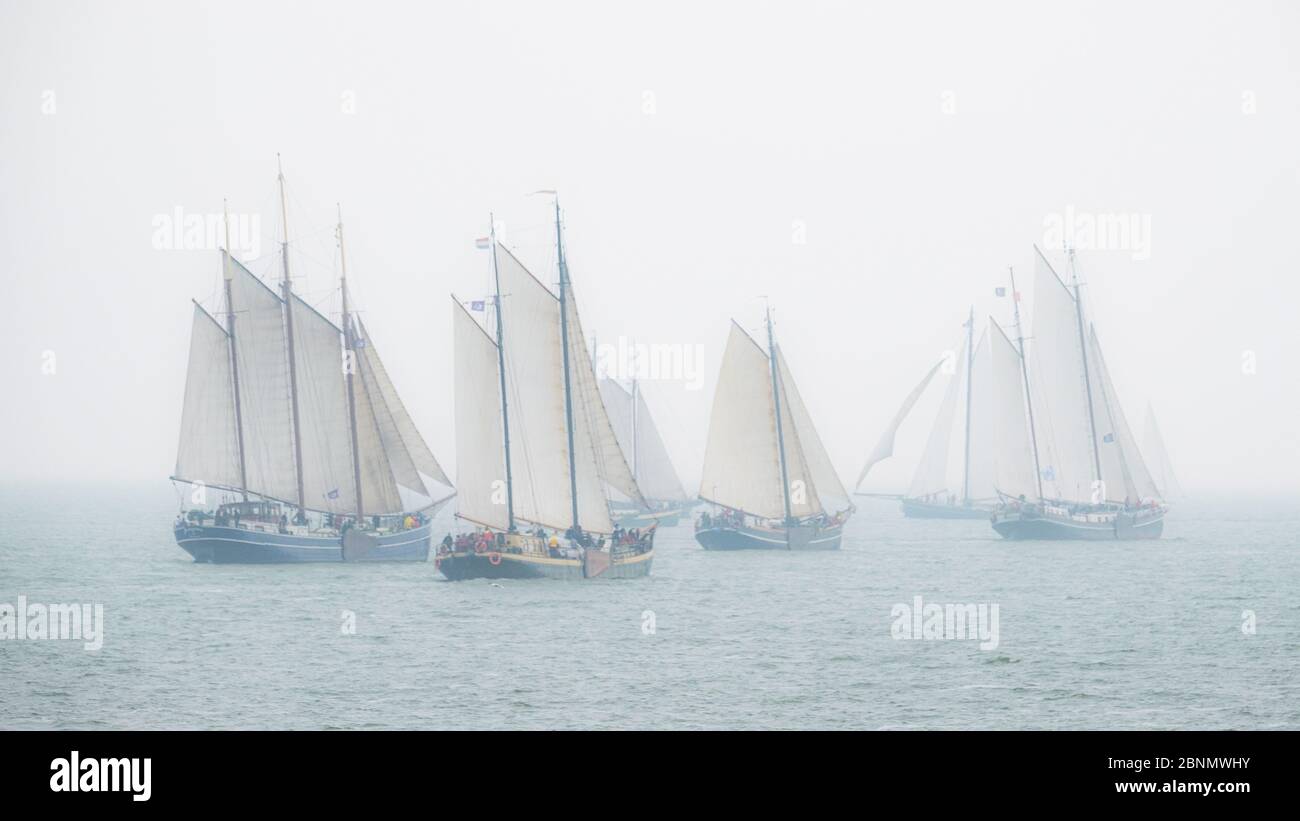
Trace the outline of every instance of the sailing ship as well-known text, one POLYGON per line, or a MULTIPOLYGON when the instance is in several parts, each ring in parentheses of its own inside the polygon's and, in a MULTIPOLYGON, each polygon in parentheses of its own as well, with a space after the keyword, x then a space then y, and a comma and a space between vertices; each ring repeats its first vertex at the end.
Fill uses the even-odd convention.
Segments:
POLYGON ((611 516, 610 495, 616 491, 643 508, 648 506, 614 433, 587 350, 565 255, 558 198, 555 211, 559 272, 558 297, 491 234, 482 244, 492 249, 494 289, 495 339, 453 295, 455 367, 455 411, 459 493, 456 516, 476 529, 445 538, 434 561, 448 580, 480 578, 631 578, 650 574, 656 525, 643 530, 619 528, 611 516))
POLYGON ((603 377, 599 380, 600 394, 626 459, 649 507, 642 509, 617 493, 611 503, 618 525, 624 528, 644 528, 655 524, 666 527, 678 525, 682 514, 688 514, 693 506, 672 463, 666 447, 651 415, 638 381, 634 374, 627 389, 613 378, 603 377))
POLYGON ((976 351, 984 351, 984 338, 977 346, 974 336, 974 310, 972 305, 965 323, 962 343, 953 360, 946 356, 935 363, 907 396, 867 459, 857 479, 856 487, 860 489, 872 467, 892 455, 897 432, 929 385, 951 360, 962 362, 959 371, 950 378, 920 460, 914 472, 907 493, 901 496, 901 510, 905 516, 917 518, 968 519, 987 519, 997 499, 989 483, 981 480, 987 476, 987 465, 972 463, 972 443, 982 434, 971 426, 981 419, 972 417, 977 393, 975 389, 976 351), (950 449, 959 394, 964 404, 960 479, 954 483, 949 480, 950 449), (959 496, 955 490, 958 485, 962 489, 959 496))
POLYGON ((767 345, 766 350, 733 320, 721 367, 711 415, 699 498, 713 506, 696 521, 695 534, 700 546, 710 550, 763 549, 796 550, 836 550, 841 544, 843 525, 854 509, 821 441, 775 338, 769 309, 766 314, 767 345))
MULTIPOLYGON (((1072 281, 1068 287, 1036 247, 1034 369, 1030 372, 1020 325, 1018 300, 1015 305, 1018 346, 1001 345, 994 364, 1002 379, 994 388, 1003 392, 1004 411, 999 418, 999 429, 1010 432, 998 442, 1001 457, 1018 464, 1017 480, 999 487, 1002 500, 992 515, 993 528, 1004 537, 1014 539, 1056 539, 1123 540, 1159 538, 1167 508, 1134 439, 1117 397, 1094 327, 1086 321, 1073 249, 1068 251, 1072 281), (1022 383, 1013 391, 1005 374, 1018 364, 1022 383)), ((1014 270, 1010 284, 1015 295, 1014 270)))
MULTIPOLYGON (((293 293, 287 232, 281 247, 282 275, 278 294, 223 248, 224 324, 195 301, 179 446, 173 481, 190 485, 191 510, 183 510, 173 527, 177 544, 200 562, 247 563, 428 560, 432 512, 452 497, 451 484, 406 411, 363 323, 349 305, 341 216, 336 229, 342 263, 340 326, 293 293)), ((282 171, 279 176, 282 216, 287 218, 282 171)))

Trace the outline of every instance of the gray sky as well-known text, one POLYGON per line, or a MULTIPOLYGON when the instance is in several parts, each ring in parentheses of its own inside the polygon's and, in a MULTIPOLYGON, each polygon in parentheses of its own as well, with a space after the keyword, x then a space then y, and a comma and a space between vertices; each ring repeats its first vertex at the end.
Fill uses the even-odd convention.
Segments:
MULTIPOLYGON (((1130 423, 1140 430, 1145 403, 1153 402, 1181 481, 1191 489, 1300 492, 1300 390, 1296 226, 1300 224, 1300 10, 1288 3, 662 3, 442 3, 417 8, 385 3, 46 3, 0 0, 0 222, 4 227, 0 377, 0 478, 165 479, 174 465, 193 297, 212 307, 220 266, 214 251, 157 248, 156 217, 220 213, 222 203, 260 223, 259 273, 275 272, 275 152, 284 154, 298 292, 334 311, 333 203, 343 203, 353 288, 395 383, 440 460, 454 468, 449 297, 483 295, 490 261, 473 246, 495 210, 511 246, 546 279, 555 276, 549 202, 528 192, 556 187, 565 206, 569 258, 588 334, 703 349, 702 389, 666 380, 645 387, 689 490, 695 491, 718 362, 731 316, 755 331, 768 295, 786 355, 835 462, 848 483, 901 399, 944 349, 955 345, 967 307, 1008 322, 1009 301, 992 298, 1014 264, 1030 288, 1032 251, 1055 214, 1132 215, 1150 227, 1140 247, 1080 251, 1089 300, 1130 423)), ((876 478, 876 489, 900 489, 914 464, 929 420, 920 413, 876 478)))

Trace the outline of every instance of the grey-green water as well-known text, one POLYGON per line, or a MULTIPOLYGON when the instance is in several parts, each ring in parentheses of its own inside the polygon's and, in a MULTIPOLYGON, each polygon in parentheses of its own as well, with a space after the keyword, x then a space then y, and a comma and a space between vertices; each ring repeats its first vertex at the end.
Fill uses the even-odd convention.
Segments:
POLYGON ((0 485, 0 602, 103 603, 106 639, 97 653, 74 641, 0 640, 0 728, 1293 728, 1300 726, 1300 509, 1293 503, 1208 502, 1174 508, 1163 540, 1151 543, 1011 543, 997 540, 984 522, 905 521, 889 503, 869 502, 851 521, 838 554, 709 553, 695 546, 688 523, 660 534, 651 578, 610 582, 443 582, 432 565, 215 566, 194 564, 170 538, 176 498, 168 485, 99 488, 0 485), (999 646, 987 652, 970 640, 901 641, 891 637, 891 608, 919 596, 934 603, 997 603, 999 646), (1243 611, 1253 611, 1258 630, 1243 633, 1243 611), (344 611, 355 613, 356 633, 344 633, 344 611))

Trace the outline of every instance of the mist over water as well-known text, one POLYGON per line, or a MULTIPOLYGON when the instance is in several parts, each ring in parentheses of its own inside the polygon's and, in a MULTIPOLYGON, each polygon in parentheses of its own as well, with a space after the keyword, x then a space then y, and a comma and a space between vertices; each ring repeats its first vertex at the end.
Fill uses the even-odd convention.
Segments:
MULTIPOLYGON (((1300 728, 1293 650, 1300 640, 1300 558, 1294 546, 1300 507, 1285 501, 1204 499, 1172 509, 1163 540, 1147 542, 1005 542, 982 521, 906 521, 890 502, 867 501, 849 523, 840 553, 706 552, 695 544, 688 523, 660 533, 652 576, 624 582, 445 582, 429 564, 237 566, 196 564, 174 544, 168 525, 179 501, 165 483, 116 487, 3 485, 0 489, 0 602, 102 602, 105 613, 104 648, 92 654, 71 641, 0 641, 0 664, 9 686, 0 708, 0 728, 1072 728, 1300 728), (919 595, 927 602, 999 604, 999 646, 985 652, 972 640, 894 640, 890 609, 919 595), (1242 634, 1243 610, 1255 613, 1257 633, 1242 634), (355 612, 356 634, 343 635, 344 610, 355 612)), ((442 514, 435 539, 452 523, 442 514)))

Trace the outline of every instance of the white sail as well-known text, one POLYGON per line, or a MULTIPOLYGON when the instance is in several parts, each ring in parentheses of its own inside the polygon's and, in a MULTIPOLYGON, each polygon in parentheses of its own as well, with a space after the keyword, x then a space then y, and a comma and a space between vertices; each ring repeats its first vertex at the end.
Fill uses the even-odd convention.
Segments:
POLYGON ((991 472, 996 490, 1008 495, 1033 499, 1037 496, 1034 462, 1024 397, 1021 364, 1019 351, 991 316, 986 340, 989 347, 988 390, 981 393, 991 401, 990 418, 996 422, 992 425, 991 472))
MULTIPOLYGON (((501 318, 503 331, 511 446, 510 455, 516 518, 564 531, 573 524, 574 499, 571 488, 560 306, 559 299, 530 273, 504 246, 497 244, 497 266, 502 296, 501 318)), ((575 303, 567 305, 570 339, 570 394, 573 411, 573 460, 576 478, 578 522, 586 532, 609 533, 614 529, 604 488, 605 482, 643 504, 604 411, 591 364, 587 355, 575 303)))
POLYGON ((299 389, 298 398, 305 503, 308 508, 340 513, 355 513, 355 500, 350 428, 342 354, 341 330, 294 294, 292 298, 295 362, 299 389))
POLYGON ((228 335, 216 320, 195 303, 179 443, 174 478, 214 486, 238 488, 241 483, 228 335))
POLYGON ((632 394, 615 381, 607 378, 600 380, 600 391, 609 418, 624 454, 631 463, 637 485, 648 500, 679 502, 686 501, 686 494, 655 424, 641 391, 636 391, 635 408, 632 394))
MULTIPOLYGON (((792 512, 800 517, 821 512, 833 513, 849 509, 853 505, 828 455, 797 387, 781 349, 778 345, 776 350, 781 389, 783 419, 787 411, 792 424, 786 427, 787 465, 794 463, 802 465, 802 474, 809 490, 806 512, 793 503, 799 500, 792 498, 792 512), (794 435, 793 449, 790 434, 791 430, 794 435)), ((794 491, 794 474, 788 470, 794 491)))
POLYGON ((784 519, 784 498, 780 472, 776 425, 768 357, 752 338, 733 321, 724 354, 712 408, 699 495, 701 499, 770 519, 784 519))
MULTIPOLYGON (((997 428, 1004 423, 998 416, 999 406, 996 394, 1000 387, 994 383, 993 345, 989 338, 990 332, 987 326, 978 338, 965 379, 969 380, 970 412, 969 443, 962 441, 961 456, 958 460, 959 471, 954 481, 945 486, 949 492, 960 499, 965 492, 972 501, 988 501, 996 499, 998 490, 997 457, 997 428), (967 447, 969 451, 968 475, 961 474, 961 464, 966 461, 967 447)), ((962 392, 968 391, 963 379, 962 392)))
POLYGON ((1177 499, 1183 497, 1183 491, 1175 473, 1171 460, 1158 426, 1151 406, 1148 402, 1144 420, 1143 440, 1141 450, 1147 460, 1147 465, 1151 469, 1160 497, 1164 499, 1177 499))
POLYGON ((367 389, 377 393, 388 413, 381 420, 381 430, 390 461, 397 471, 396 478, 399 484, 422 495, 432 497, 420 474, 449 488, 453 485, 415 425, 396 390, 380 358, 372 337, 367 332, 364 324, 358 316, 357 321, 363 346, 360 351, 365 366, 362 371, 367 389))
MULTIPOLYGON (((907 489, 907 495, 914 499, 933 494, 941 494, 954 490, 948 480, 949 449, 953 439, 953 421, 957 414, 957 396, 963 380, 955 373, 944 390, 944 398, 939 405, 939 413, 926 441, 926 446, 911 478, 911 484, 907 489)), ((944 362, 940 361, 912 393, 918 397, 944 362)), ((957 353, 957 361, 962 361, 966 355, 966 340, 962 339, 962 348, 957 353)), ((906 409, 911 409, 911 405, 905 403, 906 409)), ((893 444, 893 433, 889 437, 893 444)), ((915 401, 910 395, 908 400, 915 401)))
MULTIPOLYGON (((899 428, 936 374, 940 371, 943 364, 943 359, 933 366, 925 376, 907 396, 868 457, 858 477, 855 487, 860 487, 872 467, 892 455, 896 435, 899 428)), ((947 433, 945 432, 943 446, 946 456, 947 440, 947 433)), ((950 413, 947 421, 950 427, 952 419, 950 413)), ((940 420, 935 420, 937 425, 940 420)))
POLYGON ((1040 252, 1036 250, 1036 272, 1034 298, 1032 370, 1038 390, 1035 395, 1035 419, 1044 479, 1044 494, 1052 498, 1081 501, 1091 499, 1095 473, 1082 348, 1075 299, 1040 252))
POLYGON ((297 499, 296 467, 294 449, 287 341, 282 300, 243 265, 222 251, 230 278, 231 308, 235 315, 235 351, 239 378, 248 490, 257 494, 291 502, 297 499))
POLYGON ((1093 383, 1094 414, 1098 428, 1097 433, 1107 500, 1112 501, 1139 501, 1159 498, 1160 494, 1133 436, 1119 401, 1094 329, 1090 327, 1089 340, 1090 346, 1089 357, 1090 373, 1093 383))
POLYGON ((457 515, 464 519, 501 530, 508 528, 508 511, 506 501, 505 467, 499 381, 499 367, 497 345, 453 296, 454 360, 454 405, 457 460, 457 515))
POLYGON ((588 524, 594 514, 598 521, 609 521, 609 507, 603 487, 607 485, 643 507, 648 507, 611 423, 603 402, 594 368, 586 344, 573 286, 570 281, 566 289, 571 394, 572 398, 575 436, 574 445, 577 455, 580 501, 593 508, 592 514, 582 513, 583 529, 603 531, 588 524))

